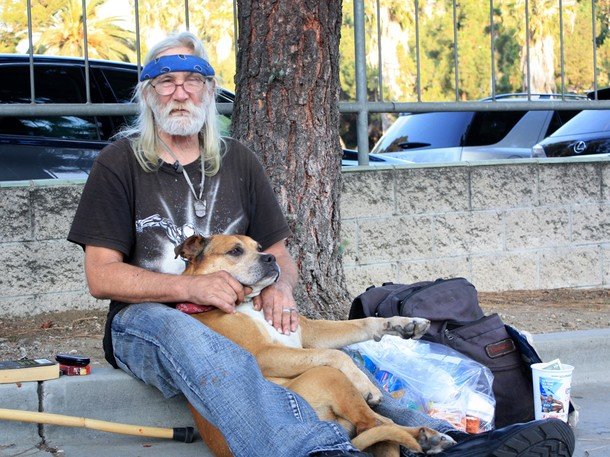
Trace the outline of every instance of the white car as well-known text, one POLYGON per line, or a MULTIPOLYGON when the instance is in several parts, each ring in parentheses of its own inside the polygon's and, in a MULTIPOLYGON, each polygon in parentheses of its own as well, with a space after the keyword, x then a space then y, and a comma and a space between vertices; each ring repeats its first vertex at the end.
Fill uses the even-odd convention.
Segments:
MULTIPOLYGON (((580 110, 550 110, 546 111, 481 111, 412 113, 401 115, 380 139, 371 151, 372 155, 395 158, 417 163, 470 161, 527 158, 531 157, 532 147, 551 134, 577 114, 580 110)), ((543 94, 532 96, 533 100, 557 99, 562 95, 543 94)), ((499 100, 514 99, 523 99, 523 94, 507 94, 495 97, 499 100)), ((587 100, 586 96, 571 95, 566 100, 587 100)))
MULTIPOLYGON (((373 154, 369 154, 368 158, 370 166, 397 165, 403 165, 413 163, 399 158, 392 157, 387 155, 373 154)), ((358 166, 358 152, 355 150, 347 149, 343 149, 342 164, 343 167, 358 166)))

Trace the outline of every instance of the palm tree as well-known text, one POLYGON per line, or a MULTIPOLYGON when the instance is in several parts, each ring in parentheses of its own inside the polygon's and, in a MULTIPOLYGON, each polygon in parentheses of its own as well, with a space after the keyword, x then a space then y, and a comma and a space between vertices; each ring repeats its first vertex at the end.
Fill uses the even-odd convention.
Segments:
MULTIPOLYGON (((531 92, 553 92, 557 91, 556 82, 556 74, 559 70, 557 61, 559 37, 560 14, 559 5, 556 0, 529 0, 529 30, 525 31, 529 41, 529 57, 526 39, 522 40, 521 66, 523 77, 523 88, 529 87, 531 92)), ((576 0, 563 0, 564 32, 569 29, 564 25, 573 20, 576 0)), ((524 11, 525 0, 514 0, 511 10, 524 11)))
MULTIPOLYGON (((184 2, 175 0, 140 0, 138 3, 138 18, 141 37, 140 50, 142 57, 148 52, 149 46, 159 41, 164 36, 170 33, 185 29, 185 15, 184 2)), ((134 0, 129 0, 130 9, 135 12, 135 4, 134 0)))
MULTIPOLYGON (((34 46, 34 52, 42 54, 46 53, 58 55, 75 56, 84 55, 84 33, 82 4, 80 0, 68 0, 51 16, 48 24, 35 39, 34 46)), ((88 53, 89 57, 108 60, 133 61, 135 56, 135 51, 133 43, 133 32, 123 28, 116 23, 122 18, 114 17, 101 18, 98 14, 98 8, 106 2, 106 0, 88 0, 86 9, 88 53)))
POLYGON ((234 79, 236 71, 235 38, 233 16, 233 4, 231 0, 201 0, 190 3, 190 30, 201 38, 224 88, 234 90, 235 86, 234 79))

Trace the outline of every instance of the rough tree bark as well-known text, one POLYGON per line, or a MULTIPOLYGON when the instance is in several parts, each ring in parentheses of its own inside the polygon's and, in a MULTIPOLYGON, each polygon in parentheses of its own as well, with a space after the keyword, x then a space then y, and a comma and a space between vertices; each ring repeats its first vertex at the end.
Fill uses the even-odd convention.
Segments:
POLYGON ((341 150, 338 131, 339 113, 338 109, 339 77, 338 68, 341 15, 341 2, 330 0, 238 0, 239 31, 235 109, 233 115, 233 134, 256 152, 266 168, 293 232, 288 246, 300 269, 300 285, 295 294, 301 311, 308 316, 329 318, 345 317, 348 301, 339 244, 340 218, 339 211, 341 150))

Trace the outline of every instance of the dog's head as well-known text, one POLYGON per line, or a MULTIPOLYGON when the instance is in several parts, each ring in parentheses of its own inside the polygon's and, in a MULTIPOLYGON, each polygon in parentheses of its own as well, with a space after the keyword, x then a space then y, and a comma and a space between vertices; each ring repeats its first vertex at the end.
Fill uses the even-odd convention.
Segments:
POLYGON ((240 235, 213 235, 209 237, 205 237, 198 235, 192 235, 175 248, 175 254, 184 258, 188 263, 183 274, 192 275, 207 274, 222 270, 226 271, 236 278, 240 283, 253 289, 250 297, 257 295, 263 289, 277 280, 280 274, 279 267, 274 256, 263 252, 259 244, 248 236, 240 235))

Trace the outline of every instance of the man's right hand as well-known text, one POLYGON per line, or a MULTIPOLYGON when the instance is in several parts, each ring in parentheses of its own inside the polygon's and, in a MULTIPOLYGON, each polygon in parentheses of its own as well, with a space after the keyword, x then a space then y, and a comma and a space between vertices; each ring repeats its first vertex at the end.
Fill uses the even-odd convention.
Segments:
POLYGON ((246 295, 252 291, 249 287, 245 287, 226 271, 220 271, 205 275, 187 276, 191 281, 188 287, 190 297, 189 301, 196 304, 213 306, 227 313, 234 313, 237 305, 244 301, 246 295))
POLYGON ((189 302, 201 305, 213 306, 227 313, 234 313, 236 305, 244 301, 246 295, 251 293, 251 289, 244 286, 226 271, 221 271, 209 274, 192 276, 169 274, 154 272, 138 267, 124 263, 122 254, 118 251, 106 248, 87 245, 85 252, 85 268, 90 294, 99 299, 110 299, 131 303, 154 302, 166 303, 189 302))

